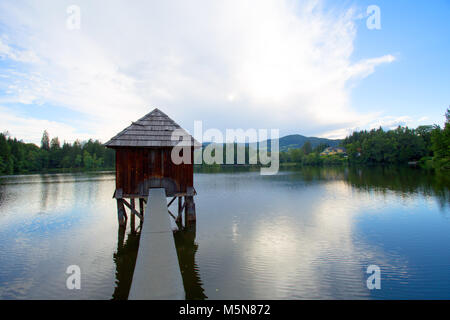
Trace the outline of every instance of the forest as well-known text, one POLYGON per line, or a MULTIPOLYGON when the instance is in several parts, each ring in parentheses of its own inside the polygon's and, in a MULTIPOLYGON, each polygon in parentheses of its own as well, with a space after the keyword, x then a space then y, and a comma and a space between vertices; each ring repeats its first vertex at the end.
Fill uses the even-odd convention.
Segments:
POLYGON ((411 129, 407 127, 399 127, 393 130, 374 129, 369 131, 366 130, 354 132, 343 140, 340 145, 346 149, 346 155, 340 155, 320 156, 320 154, 328 145, 320 145, 312 150, 310 143, 306 142, 301 149, 290 149, 286 152, 280 152, 280 163, 293 163, 305 165, 364 164, 362 165, 387 164, 405 165, 409 163, 413 163, 428 169, 450 170, 450 109, 448 109, 445 115, 446 119, 444 129, 436 125, 419 126, 415 129, 411 129))
POLYGON ((42 138, 40 147, 32 143, 25 143, 14 138, 9 137, 8 133, 0 133, 0 175, 53 172, 76 171, 99 170, 113 169, 115 165, 115 155, 113 150, 105 148, 98 140, 90 140, 86 142, 81 142, 77 140, 72 144, 65 142, 62 145, 57 137, 50 139, 48 132, 44 131, 42 138))

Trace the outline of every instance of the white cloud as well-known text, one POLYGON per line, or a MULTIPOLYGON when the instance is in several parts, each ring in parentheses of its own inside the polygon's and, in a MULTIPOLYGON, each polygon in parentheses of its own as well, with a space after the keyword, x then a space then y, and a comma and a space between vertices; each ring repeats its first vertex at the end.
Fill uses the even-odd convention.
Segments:
POLYGON ((88 115, 90 131, 85 133, 104 141, 128 124, 149 111, 152 106, 157 106, 190 130, 195 119, 207 120, 207 125, 222 128, 274 127, 284 129, 298 128, 300 132, 316 132, 325 127, 346 128, 374 115, 362 115, 349 107, 350 82, 364 78, 374 72, 376 66, 394 61, 394 57, 389 54, 352 63, 353 44, 356 36, 355 15, 353 10, 338 13, 324 10, 321 1, 305 1, 301 2, 273 0, 249 1, 134 1, 132 5, 123 1, 77 1, 81 11, 81 30, 67 30, 66 23, 68 2, 43 2, 29 1, 19 4, 14 1, 3 1, 0 5, 0 18, 7 28, 7 34, 0 43, 0 53, 6 58, 18 61, 26 61, 30 65, 21 74, 2 69, 9 78, 0 82, 9 84, 6 100, 29 104, 49 103, 69 108, 88 115))
POLYGON ((0 107, 0 128, 7 130, 10 135, 19 139, 26 137, 25 141, 34 143, 40 146, 40 142, 44 129, 48 129, 51 136, 52 137, 58 136, 64 138, 61 140, 65 140, 68 142, 72 142, 77 139, 84 140, 90 139, 89 135, 81 133, 75 128, 69 125, 53 121, 33 118, 19 115, 11 113, 11 111, 4 107, 0 107))
POLYGON ((381 64, 386 63, 390 63, 394 61, 395 61, 395 57, 392 55, 387 55, 377 58, 367 59, 355 64, 348 68, 348 78, 358 77, 362 78, 366 77, 371 74, 375 71, 375 67, 381 64))
POLYGON ((6 45, 5 41, 0 38, 0 58, 6 59, 5 58, 14 60, 14 61, 30 63, 35 63, 39 62, 39 60, 35 53, 33 51, 16 49, 11 47, 7 44, 6 45))
POLYGON ((406 126, 410 128, 414 128, 420 125, 422 121, 426 121, 429 119, 427 117, 423 117, 418 119, 414 119, 408 116, 401 116, 397 117, 391 116, 383 116, 379 113, 376 113, 377 116, 372 118, 368 117, 361 117, 361 119, 350 126, 346 128, 342 128, 325 132, 319 136, 332 139, 339 139, 346 136, 350 135, 352 132, 360 130, 368 130, 381 128, 385 130, 389 130, 397 128, 399 126, 406 126))

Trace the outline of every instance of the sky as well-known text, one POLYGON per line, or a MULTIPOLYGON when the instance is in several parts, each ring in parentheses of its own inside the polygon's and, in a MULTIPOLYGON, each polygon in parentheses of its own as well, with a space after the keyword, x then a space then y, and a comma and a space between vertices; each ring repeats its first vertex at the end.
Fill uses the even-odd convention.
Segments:
POLYGON ((387 129, 402 125, 413 127, 430 124, 443 125, 445 112, 450 103, 450 0, 416 1, 398 0, 394 1, 268 0, 187 1, 47 0, 39 1, 1 0, 0 5, 0 130, 26 142, 39 143, 44 130, 64 141, 94 138, 104 142, 128 125, 157 107, 192 133, 195 119, 203 121, 203 129, 279 129, 281 136, 292 134, 333 138, 343 138, 354 130, 382 127, 387 129), (374 20, 374 12, 367 9, 371 6, 379 8, 379 20, 374 20), (379 28, 372 28, 374 21, 379 22, 379 28))

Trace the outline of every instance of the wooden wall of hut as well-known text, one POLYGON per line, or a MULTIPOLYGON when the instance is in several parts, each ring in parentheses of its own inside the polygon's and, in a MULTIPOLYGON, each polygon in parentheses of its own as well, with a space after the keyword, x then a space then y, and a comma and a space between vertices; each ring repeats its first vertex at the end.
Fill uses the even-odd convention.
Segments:
POLYGON ((188 187, 193 187, 193 147, 191 150, 191 164, 185 164, 175 165, 171 159, 171 154, 172 148, 116 148, 116 190, 122 189, 124 198, 139 197, 146 197, 148 194, 148 189, 154 187, 154 188, 165 187, 167 196, 174 196, 174 195, 187 192, 188 187))

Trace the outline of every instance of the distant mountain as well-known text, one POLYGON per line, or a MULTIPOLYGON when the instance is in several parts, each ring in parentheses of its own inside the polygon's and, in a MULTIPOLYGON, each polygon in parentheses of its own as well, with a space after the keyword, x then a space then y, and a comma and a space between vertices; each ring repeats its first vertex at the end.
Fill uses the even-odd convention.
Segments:
MULTIPOLYGON (((343 140, 336 140, 323 138, 313 137, 308 137, 298 134, 290 135, 283 137, 279 139, 279 145, 280 151, 284 152, 290 150, 288 149, 292 149, 301 148, 307 141, 311 142, 312 148, 314 148, 321 144, 326 144, 332 147, 337 147, 343 140)), ((270 150, 271 144, 270 138, 267 142, 268 150, 270 150)), ((204 142, 202 147, 205 147, 211 143, 209 142, 204 142)))
MULTIPOLYGON (((307 141, 311 142, 312 148, 314 148, 321 144, 326 144, 331 147, 335 147, 339 145, 343 140, 335 140, 323 138, 313 137, 306 137, 302 135, 297 134, 295 135, 290 135, 283 137, 279 139, 279 145, 280 151, 287 151, 288 149, 292 149, 301 148, 307 141)), ((267 142, 270 143, 270 140, 267 142)))

